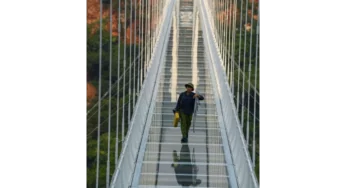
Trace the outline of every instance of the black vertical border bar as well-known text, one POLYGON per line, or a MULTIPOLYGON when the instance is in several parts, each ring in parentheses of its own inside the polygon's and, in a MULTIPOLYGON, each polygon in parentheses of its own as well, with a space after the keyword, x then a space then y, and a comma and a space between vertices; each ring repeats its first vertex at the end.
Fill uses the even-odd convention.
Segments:
POLYGON ((260 138, 261 136, 260 147, 260 151, 261 155, 260 162, 260 187, 264 187, 264 0, 260 0, 259 3, 261 4, 260 11, 260 52, 261 76, 260 75, 261 79, 261 104, 261 131, 260 138))
POLYGON ((80 155, 79 153, 80 159, 80 188, 85 187, 86 187, 86 113, 85 115, 86 107, 86 64, 85 66, 86 56, 85 52, 86 44, 86 0, 79 0, 80 4, 80 64, 80 74, 79 72, 80 78, 79 82, 80 92, 80 103, 79 101, 80 107, 80 114, 79 118, 80 122, 80 134, 80 155))

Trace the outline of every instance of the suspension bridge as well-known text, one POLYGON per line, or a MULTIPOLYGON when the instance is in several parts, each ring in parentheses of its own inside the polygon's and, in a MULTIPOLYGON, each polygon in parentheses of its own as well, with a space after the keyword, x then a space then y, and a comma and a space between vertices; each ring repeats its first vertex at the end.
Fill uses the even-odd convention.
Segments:
POLYGON ((97 95, 87 108, 87 187, 128 188, 180 187, 184 186, 199 187, 211 187, 252 188, 259 187, 259 76, 259 0, 102 0, 98 3, 99 19, 94 24, 98 30, 91 31, 98 40, 98 45, 91 48, 88 42, 88 81, 96 87, 97 95), (190 129, 188 143, 180 143, 181 133, 179 127, 173 127, 173 111, 179 94, 185 90, 184 84, 193 82, 196 91, 206 98, 198 104, 198 110, 193 120, 194 128, 190 129))

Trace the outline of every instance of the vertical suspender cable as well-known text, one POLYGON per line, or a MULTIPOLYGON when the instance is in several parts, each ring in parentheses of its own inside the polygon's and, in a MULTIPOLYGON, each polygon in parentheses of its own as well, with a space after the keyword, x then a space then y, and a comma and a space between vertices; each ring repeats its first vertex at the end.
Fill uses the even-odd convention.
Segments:
POLYGON ((245 9, 246 7, 245 16, 245 21, 244 38, 245 36, 244 43, 244 50, 243 63, 244 69, 243 73, 244 71, 243 78, 243 83, 242 100, 241 117, 241 125, 244 126, 244 111, 245 105, 244 107, 245 90, 245 81, 246 77, 245 79, 246 65, 246 47, 247 41, 246 43, 247 37, 247 27, 246 29, 247 24, 247 20, 248 14, 247 15, 248 4, 248 0, 246 0, 246 5, 245 9))
POLYGON ((108 117, 108 141, 107 162, 106 181, 106 188, 110 187, 109 186, 109 182, 110 164, 110 146, 111 128, 111 106, 112 88, 112 0, 110 2, 110 31, 109 38, 110 36, 109 43, 110 52, 109 57, 109 92, 108 117))
POLYGON ((100 1, 100 22, 99 29, 100 27, 99 48, 99 75, 98 94, 98 127, 97 146, 97 154, 96 177, 96 188, 98 188, 99 172, 99 159, 100 141, 100 122, 101 116, 100 118, 101 112, 101 85, 102 79, 101 81, 102 61, 102 1, 100 1))
POLYGON ((235 0, 235 4, 233 5, 232 3, 232 11, 233 15, 232 24, 232 38, 231 45, 232 43, 231 57, 232 55, 231 60, 232 64, 231 68, 232 70, 232 74, 231 78, 232 80, 232 84, 231 91, 233 95, 233 97, 235 96, 234 89, 235 73, 234 69, 235 65, 235 52, 236 34, 236 25, 237 5, 237 1, 239 0, 235 0))
POLYGON ((126 95, 125 97, 126 83, 126 38, 127 40, 126 35, 127 24, 126 15, 127 11, 126 10, 127 9, 126 4, 127 0, 125 0, 124 9, 125 10, 124 12, 125 19, 124 20, 124 44, 123 68, 124 73, 123 80, 123 88, 122 105, 122 141, 122 147, 123 149, 124 142, 124 138, 125 134, 124 131, 125 125, 124 127, 125 121, 125 103, 126 95))
MULTIPOLYGON (((143 11, 144 13, 143 1, 145 0, 141 0, 141 49, 140 53, 141 58, 140 67, 140 89, 142 88, 143 74, 144 65, 143 61, 144 62, 143 58, 144 56, 142 52, 145 52, 143 48, 144 48, 144 25, 143 27, 144 23, 144 16, 143 11)), ((139 91, 138 92, 139 94, 139 91)))
POLYGON ((135 109, 135 105, 136 101, 135 102, 136 90, 136 65, 138 61, 138 60, 137 56, 138 57, 136 53, 137 47, 137 0, 135 0, 135 6, 134 4, 135 9, 134 16, 135 17, 134 20, 135 20, 134 27, 134 58, 135 56, 134 61, 134 69, 133 76, 134 74, 133 85, 134 86, 133 93, 133 107, 131 108, 135 109))
POLYGON ((230 77, 230 69, 232 61, 229 60, 231 59, 230 57, 231 53, 229 53, 229 48, 231 48, 231 46, 229 44, 231 39, 230 36, 231 30, 230 23, 234 23, 232 22, 231 21, 232 16, 231 14, 230 3, 231 5, 233 0, 229 1, 227 1, 226 6, 227 25, 225 25, 225 34, 226 42, 225 46, 226 48, 225 53, 226 71, 227 81, 229 85, 230 83, 229 79, 230 77))
MULTIPOLYGON (((237 94, 237 105, 236 110, 237 108, 237 113, 239 113, 239 92, 240 88, 239 84, 240 80, 240 70, 241 54, 241 50, 242 34, 242 21, 243 5, 243 0, 240 1, 241 5, 240 20, 239 24, 240 32, 239 31, 240 37, 239 44, 238 49, 239 47, 238 65, 238 73, 237 94)), ((242 123, 241 126, 243 126, 242 123)))
POLYGON ((120 72, 120 55, 121 31, 121 22, 120 17, 121 5, 120 0, 118 0, 118 36, 118 60, 117 65, 118 63, 117 73, 118 77, 117 88, 117 114, 116 131, 116 140, 115 145, 116 143, 115 160, 115 168, 117 167, 118 161, 118 151, 119 133, 119 88, 120 82, 119 78, 120 72))
POLYGON ((129 24, 130 32, 130 41, 129 46, 130 44, 129 63, 130 63, 129 68, 129 86, 128 93, 129 97, 128 112, 128 125, 130 124, 131 112, 131 98, 132 92, 131 94, 132 84, 132 46, 133 48, 132 41, 132 22, 133 24, 132 15, 132 0, 130 0, 130 26, 129 24))
POLYGON ((255 80, 254 103, 254 110, 253 127, 253 145, 252 156, 253 154, 252 160, 253 164, 253 168, 255 168, 256 162, 255 164, 256 158, 255 159, 256 145, 256 139, 255 135, 256 129, 256 110, 257 88, 257 77, 258 59, 258 55, 259 37, 259 12, 258 15, 257 25, 256 32, 256 49, 255 66, 255 80))

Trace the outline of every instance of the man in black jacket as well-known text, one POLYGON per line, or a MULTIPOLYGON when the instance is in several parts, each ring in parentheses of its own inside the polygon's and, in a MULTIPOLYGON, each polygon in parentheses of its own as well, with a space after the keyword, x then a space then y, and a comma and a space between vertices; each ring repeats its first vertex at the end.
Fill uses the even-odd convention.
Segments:
POLYGON ((174 114, 177 110, 179 113, 181 125, 181 129, 182 137, 181 142, 185 143, 188 142, 188 133, 191 126, 192 115, 194 111, 196 97, 200 100, 204 100, 204 97, 201 95, 193 92, 194 90, 194 85, 191 83, 187 83, 189 84, 185 84, 186 90, 186 91, 181 93, 179 96, 177 104, 174 110, 173 109, 174 114))

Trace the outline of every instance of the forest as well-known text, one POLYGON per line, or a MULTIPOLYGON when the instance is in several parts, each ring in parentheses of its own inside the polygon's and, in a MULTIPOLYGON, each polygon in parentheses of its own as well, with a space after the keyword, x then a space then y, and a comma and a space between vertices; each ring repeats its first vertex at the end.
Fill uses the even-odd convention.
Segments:
MULTIPOLYGON (((141 87, 141 81, 144 77, 144 69, 137 71, 139 67, 143 68, 144 62, 150 59, 146 46, 150 45, 147 41, 153 37, 153 32, 145 32, 154 30, 154 26, 144 21, 148 19, 147 10, 153 10, 160 0, 120 0, 113 1, 112 15, 110 19, 110 0, 103 0, 103 12, 100 18, 100 1, 88 0, 87 5, 87 129, 87 187, 95 187, 96 175, 96 164, 98 128, 98 98, 101 97, 100 120, 101 127, 100 131, 99 182, 99 187, 106 187, 106 179, 108 147, 108 138, 110 135, 110 173, 109 180, 114 172, 117 160, 123 144, 122 136, 126 134, 141 87), (101 56, 102 62, 101 70, 99 66, 100 56, 100 34, 102 34, 101 56), (111 81, 111 101, 109 101, 109 89, 111 81), (101 93, 99 90, 100 72, 101 71, 101 93), (111 104, 111 116, 109 116, 109 104, 111 104), (108 130, 108 122, 110 122, 111 133, 108 130), (130 74, 136 78, 130 80, 130 74), (108 77, 112 71, 112 77, 108 77), (102 26, 99 20, 102 19, 102 26), (102 27, 102 33, 99 32, 102 27)), ((221 1, 216 1, 218 10, 214 20, 219 23, 229 20, 223 27, 223 31, 220 26, 218 35, 224 42, 218 46, 224 50, 223 54, 225 61, 234 62, 234 71, 228 67, 236 84, 232 84, 231 77, 229 82, 233 92, 235 101, 239 101, 238 105, 239 119, 243 119, 244 137, 246 133, 246 125, 249 121, 249 152, 252 157, 252 136, 255 131, 256 143, 256 165, 255 172, 259 180, 259 163, 260 159, 259 152, 259 80, 259 48, 256 41, 258 14, 258 0, 250 0, 246 8, 246 1, 237 1, 244 3, 235 5, 222 4, 221 1), (232 20, 224 18, 230 15, 235 7, 237 11, 235 20, 236 32, 232 37, 232 20), (253 9, 252 1, 254 1, 254 12, 248 11, 253 9), (250 96, 250 103, 248 103, 248 96, 250 96), (258 67, 255 72, 256 62, 258 67), (242 100, 243 95, 245 100, 242 100)), ((151 18, 153 22, 156 18, 151 18)))

